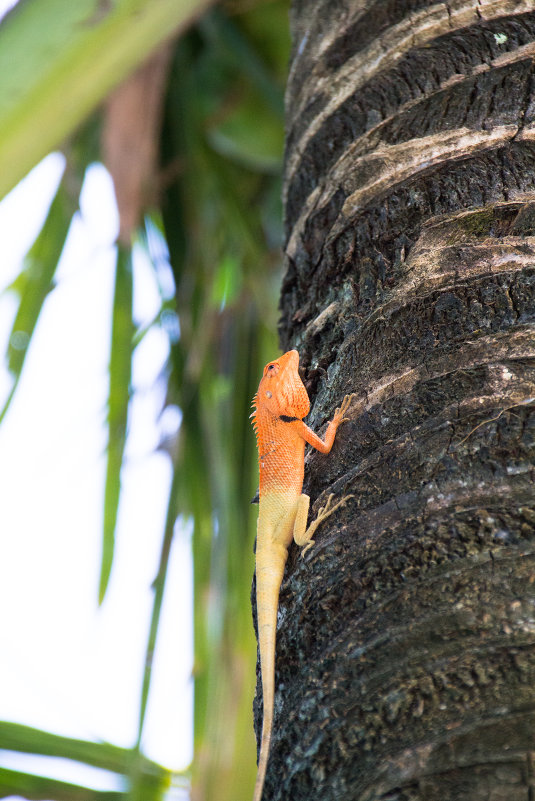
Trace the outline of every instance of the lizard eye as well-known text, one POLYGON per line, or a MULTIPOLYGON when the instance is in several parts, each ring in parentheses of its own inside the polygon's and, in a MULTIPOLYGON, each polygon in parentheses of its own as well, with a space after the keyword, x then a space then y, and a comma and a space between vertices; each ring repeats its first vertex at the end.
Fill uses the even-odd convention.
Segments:
POLYGON ((277 373, 279 369, 280 365, 276 362, 274 362, 267 365, 264 372, 264 375, 272 374, 272 375, 277 373))

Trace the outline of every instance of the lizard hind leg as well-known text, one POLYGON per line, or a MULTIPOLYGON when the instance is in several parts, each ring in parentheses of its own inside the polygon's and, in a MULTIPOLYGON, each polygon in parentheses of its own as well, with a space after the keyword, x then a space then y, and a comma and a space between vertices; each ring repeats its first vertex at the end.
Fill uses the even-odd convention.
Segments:
POLYGON ((319 509, 316 518, 312 521, 308 527, 306 526, 308 515, 310 500, 309 496, 303 493, 299 499, 295 517, 293 534, 296 544, 300 546, 304 546, 300 556, 303 556, 315 543, 313 536, 319 525, 354 496, 350 495, 345 496, 332 506, 332 502, 334 495, 330 494, 325 505, 319 509))

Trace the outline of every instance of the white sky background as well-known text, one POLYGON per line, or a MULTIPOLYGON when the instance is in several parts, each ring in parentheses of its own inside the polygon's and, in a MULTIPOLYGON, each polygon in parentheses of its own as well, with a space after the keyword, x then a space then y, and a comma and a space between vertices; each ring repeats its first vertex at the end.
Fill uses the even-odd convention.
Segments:
MULTIPOLYGON (((136 740, 142 671, 153 596, 151 585, 157 572, 171 472, 167 456, 155 450, 160 438, 162 390, 155 381, 167 354, 167 342, 160 330, 151 331, 136 350, 133 367, 134 388, 113 570, 105 602, 99 610, 97 603, 102 527, 106 437, 105 424, 114 262, 113 243, 118 226, 110 178, 102 166, 91 167, 82 192, 81 213, 76 215, 57 275, 57 286, 48 296, 31 344, 17 393, 0 431, 0 633, 3 648, 0 660, 0 717, 69 736, 107 741, 130 748, 136 740)), ((192 757, 192 575, 189 533, 177 527, 172 549, 142 748, 149 757, 173 769, 183 769, 192 757)), ((21 259, 38 232, 62 170, 62 156, 50 155, 0 204, 0 292, 20 270, 21 259)), ((113 776, 65 762, 53 765, 50 761, 0 750, 0 765, 106 789, 118 786, 113 776)), ((151 267, 140 252, 134 262, 134 313, 137 324, 149 321, 159 308, 159 295, 151 267)), ((4 352, 17 305, 13 294, 0 294, 0 354, 4 352)), ((6 369, 0 361, 0 407, 11 385, 6 369)))

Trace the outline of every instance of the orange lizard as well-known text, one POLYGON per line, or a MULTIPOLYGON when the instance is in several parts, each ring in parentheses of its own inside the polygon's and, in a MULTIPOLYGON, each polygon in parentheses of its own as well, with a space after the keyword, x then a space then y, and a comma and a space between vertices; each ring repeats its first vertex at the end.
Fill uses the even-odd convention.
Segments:
POLYGON ((310 497, 302 493, 305 442, 327 455, 331 450, 337 429, 346 419, 344 415, 350 403, 350 396, 346 396, 327 428, 324 441, 302 421, 311 408, 308 395, 299 375, 299 354, 295 349, 266 365, 253 404, 255 409, 252 415, 259 455, 259 510, 256 547, 256 589, 258 630, 264 711, 260 753, 253 801, 260 801, 268 761, 273 719, 274 694, 275 646, 279 591, 292 537, 299 546, 304 546, 302 555, 314 544, 313 535, 319 525, 352 497, 350 494, 332 506, 332 493, 312 523, 307 527, 310 497))

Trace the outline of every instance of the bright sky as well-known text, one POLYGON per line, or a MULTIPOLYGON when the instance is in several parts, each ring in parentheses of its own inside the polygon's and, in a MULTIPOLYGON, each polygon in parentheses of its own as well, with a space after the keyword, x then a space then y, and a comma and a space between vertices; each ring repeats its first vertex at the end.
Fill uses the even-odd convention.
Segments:
MULTIPOLYGON (((142 671, 152 600, 151 584, 157 571, 170 479, 170 465, 165 454, 155 451, 163 427, 177 426, 177 414, 157 421, 163 394, 156 380, 167 353, 166 337, 158 330, 151 331, 136 350, 133 368, 134 389, 114 566, 106 600, 100 610, 96 603, 100 560, 106 436, 104 429, 114 265, 113 243, 118 225, 110 178, 102 166, 92 166, 82 191, 81 210, 73 222, 57 275, 57 285, 47 299, 27 357, 25 369, 11 409, 0 429, 0 592, 2 656, 0 660, 0 717, 69 736, 106 740, 129 748, 135 743, 142 671)), ((190 532, 177 526, 171 556, 143 744, 146 755, 169 767, 182 770, 192 757, 192 581, 190 532)), ((40 228, 63 168, 62 156, 52 153, 0 204, 0 290, 7 286, 20 269, 22 257, 40 228)), ((108 789, 117 788, 115 777, 96 770, 0 751, 0 765, 108 789)), ((134 262, 134 314, 137 323, 147 322, 159 309, 159 295, 151 267, 139 252, 134 262)), ((4 352, 16 309, 13 294, 0 294, 0 354, 4 352)), ((0 407, 10 387, 9 375, 0 363, 0 407)))
POLYGON ((0 0, 0 19, 12 8, 17 4, 18 0, 0 0))

